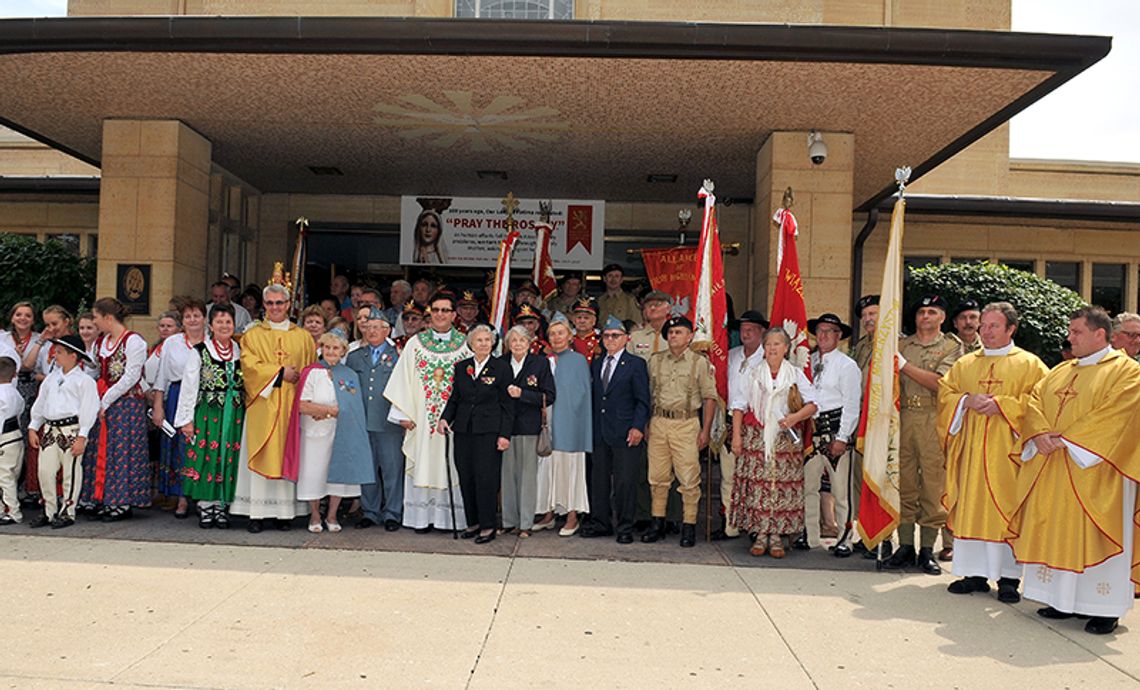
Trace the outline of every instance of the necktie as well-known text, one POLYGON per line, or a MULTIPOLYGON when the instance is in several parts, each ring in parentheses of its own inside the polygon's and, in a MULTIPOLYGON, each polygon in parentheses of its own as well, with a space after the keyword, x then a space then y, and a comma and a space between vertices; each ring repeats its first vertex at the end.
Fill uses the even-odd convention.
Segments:
POLYGON ((602 382, 604 387, 608 387, 609 382, 612 374, 613 362, 613 356, 611 355, 606 358, 605 366, 602 375, 602 382))
POLYGON ((377 363, 381 353, 380 348, 374 347, 371 350, 371 359, 374 367, 377 363))

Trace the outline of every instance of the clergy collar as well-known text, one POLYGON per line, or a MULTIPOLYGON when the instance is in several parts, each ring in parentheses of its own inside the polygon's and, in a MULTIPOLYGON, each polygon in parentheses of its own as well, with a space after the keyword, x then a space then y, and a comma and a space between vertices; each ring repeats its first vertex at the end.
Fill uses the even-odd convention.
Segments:
POLYGON ((1077 366, 1088 366, 1097 364, 1113 350, 1110 344, 1101 350, 1092 354, 1082 357, 1077 360, 1077 366))
POLYGON ((434 339, 438 341, 443 341, 451 339, 451 330, 441 333, 433 329, 429 329, 434 339))
POLYGON ((268 324, 271 329, 276 330, 288 330, 292 326, 291 322, 287 319, 280 322, 274 322, 267 319, 266 323, 268 324))
POLYGON ((991 349, 983 347, 984 356, 1004 356, 1009 354, 1014 346, 1014 342, 1012 340, 1007 345, 1001 348, 991 349))

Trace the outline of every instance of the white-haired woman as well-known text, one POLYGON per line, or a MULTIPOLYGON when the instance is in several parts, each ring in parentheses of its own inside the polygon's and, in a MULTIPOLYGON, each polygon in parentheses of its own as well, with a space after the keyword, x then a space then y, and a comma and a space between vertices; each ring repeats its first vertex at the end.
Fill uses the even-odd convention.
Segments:
POLYGON ((553 452, 539 470, 537 510, 545 516, 533 526, 535 530, 550 529, 555 526, 555 513, 568 515, 559 536, 574 536, 580 527, 578 512, 589 512, 585 455, 593 450, 591 373, 586 358, 571 348, 573 330, 567 318, 562 313, 555 313, 546 334, 553 353, 549 357, 559 397, 551 406, 551 428, 553 452))
POLYGON ((554 403, 556 392, 553 374, 547 357, 530 353, 533 337, 526 326, 516 325, 507 332, 505 339, 508 351, 500 358, 510 366, 513 376, 506 390, 515 403, 514 423, 509 449, 503 453, 502 472, 502 528, 500 533, 508 533, 518 528, 520 538, 529 538, 534 522, 534 509, 537 499, 537 469, 538 461, 536 446, 545 406, 554 403))
POLYGON ((804 425, 816 412, 812 386, 802 371, 788 361, 791 341, 783 329, 776 327, 765 332, 762 342, 765 363, 753 368, 746 383, 748 409, 733 411, 732 450, 737 459, 735 469, 729 523, 756 537, 751 552, 754 556, 770 555, 775 558, 783 558, 785 554, 784 538, 802 533, 804 527, 803 470, 804 452, 803 445, 804 425))
POLYGON ((296 481, 297 500, 308 502, 310 511, 309 532, 320 533, 326 525, 329 532, 342 531, 336 515, 342 498, 358 498, 361 494, 361 484, 376 483, 358 374, 343 363, 348 344, 343 331, 333 330, 320 336, 317 342, 322 352, 321 360, 302 371, 291 416, 285 454, 284 477, 296 481), (320 501, 328 496, 328 508, 323 527, 320 512, 320 501))
POLYGON ((467 334, 467 344, 474 356, 455 363, 452 391, 436 429, 441 433, 455 432, 454 454, 468 529, 462 534, 465 539, 473 538, 478 545, 494 540, 497 518, 497 495, 500 489, 502 453, 510 448, 515 405, 507 390, 512 380, 512 369, 508 363, 491 355, 495 342, 494 332, 486 325, 478 324, 467 334))

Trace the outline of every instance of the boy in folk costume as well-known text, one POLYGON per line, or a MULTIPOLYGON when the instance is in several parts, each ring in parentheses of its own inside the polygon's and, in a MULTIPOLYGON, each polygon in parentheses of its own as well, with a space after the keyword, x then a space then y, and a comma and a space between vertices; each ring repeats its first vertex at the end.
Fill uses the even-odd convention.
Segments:
POLYGON ((28 438, 31 447, 40 449, 38 473, 44 502, 44 512, 29 524, 34 528, 51 524, 53 529, 64 528, 74 523, 76 498, 82 483, 82 461, 89 433, 101 410, 97 382, 84 372, 82 363, 91 364, 91 359, 79 335, 67 335, 53 341, 56 366, 42 383, 38 396, 32 407, 28 438), (63 469, 62 497, 56 495, 56 475, 63 469))
POLYGON ((17 360, 6 353, 0 357, 0 428, 0 492, 7 512, 0 516, 0 526, 15 524, 21 522, 22 518, 17 491, 17 481, 23 460, 24 450, 23 437, 19 427, 19 418, 24 411, 25 402, 13 382, 18 369, 17 360))

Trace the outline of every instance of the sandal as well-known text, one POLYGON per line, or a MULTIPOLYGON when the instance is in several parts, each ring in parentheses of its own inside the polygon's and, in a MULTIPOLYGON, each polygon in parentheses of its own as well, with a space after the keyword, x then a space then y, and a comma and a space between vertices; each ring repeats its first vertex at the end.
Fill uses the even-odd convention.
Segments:
POLYGON ((200 528, 205 529, 209 529, 215 525, 215 518, 214 509, 212 508, 205 508, 201 509, 198 523, 200 528))
POLYGON ((335 522, 326 522, 326 526, 327 530, 331 533, 336 533, 341 531, 342 527, 339 523, 335 522))
POLYGON ((496 531, 497 535, 501 536, 510 534, 516 531, 516 527, 503 527, 496 531))
POLYGON ((760 538, 758 537, 754 542, 750 550, 750 555, 757 557, 763 556, 766 554, 768 546, 768 537, 760 538))
POLYGON ((316 534, 323 532, 323 528, 322 524, 318 522, 319 523, 310 523, 308 526, 308 532, 316 534))
POLYGON ((525 539, 530 537, 532 533, 528 530, 520 530, 517 536, 521 539, 525 539))
POLYGON ((785 557, 786 553, 783 545, 782 538, 777 536, 772 540, 773 542, 769 547, 768 551, 770 556, 777 559, 781 559, 785 557))
POLYGON ((222 529, 227 529, 231 526, 229 520, 224 508, 216 507, 212 510, 213 514, 215 527, 222 529))

